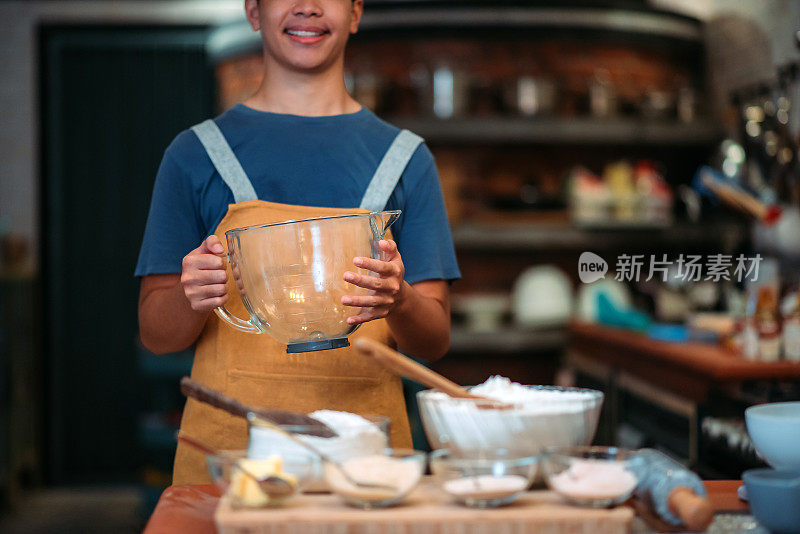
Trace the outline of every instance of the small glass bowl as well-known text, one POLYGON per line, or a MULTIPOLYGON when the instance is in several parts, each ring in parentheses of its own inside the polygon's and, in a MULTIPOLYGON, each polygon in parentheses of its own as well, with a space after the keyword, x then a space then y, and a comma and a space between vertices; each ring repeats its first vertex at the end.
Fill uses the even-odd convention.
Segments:
MULTIPOLYGON (((302 425, 281 425, 282 429, 295 434, 301 440, 308 443, 338 462, 343 462, 355 456, 367 454, 381 454, 389 445, 389 435, 390 419, 384 416, 374 415, 360 415, 361 419, 354 423, 345 424, 339 423, 333 429, 341 435, 330 438, 317 437, 306 433, 312 428, 302 425)), ((248 454, 253 457, 265 457, 271 454, 306 454, 308 450, 273 429, 261 425, 257 420, 248 424, 249 430, 248 454)), ((317 463, 310 483, 306 486, 305 491, 314 492, 329 491, 325 478, 324 466, 321 460, 317 463)))
POLYGON ((541 456, 542 468, 547 486, 573 504, 596 508, 611 507, 626 501, 632 494, 638 484, 639 461, 631 450, 621 448, 597 446, 593 447, 559 447, 546 449, 541 456))
POLYGON ((430 453, 431 471, 442 489, 457 502, 466 506, 478 508, 487 508, 500 506, 511 502, 528 489, 537 472, 538 456, 521 456, 505 449, 499 449, 488 451, 464 453, 442 449, 430 453))
MULTIPOLYGON (((282 472, 291 474, 297 482, 294 492, 280 497, 273 497, 263 500, 257 507, 271 506, 281 504, 305 489, 312 480, 320 460, 314 455, 304 452, 300 453, 281 454, 282 466, 282 472)), ((247 450, 221 450, 218 455, 206 455, 206 462, 211 478, 223 494, 228 492, 237 466, 225 459, 231 459, 237 462, 248 459, 247 450)), ((236 507, 252 507, 235 495, 231 495, 232 505, 236 507)))
POLYGON ((427 456, 425 452, 408 449, 384 449, 383 454, 353 457, 339 464, 355 481, 393 486, 395 489, 363 488, 350 483, 344 476, 339 467, 331 463, 325 465, 326 481, 331 491, 343 499, 348 505, 365 509, 383 508, 399 503, 409 495, 419 482, 425 470, 427 456))

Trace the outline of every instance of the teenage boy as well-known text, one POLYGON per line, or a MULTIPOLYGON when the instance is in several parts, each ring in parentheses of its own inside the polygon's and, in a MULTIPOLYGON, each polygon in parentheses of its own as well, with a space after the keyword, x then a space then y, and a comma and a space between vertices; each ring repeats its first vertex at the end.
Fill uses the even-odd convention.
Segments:
MULTIPOLYGON (((231 228, 313 217, 393 209, 404 212, 392 228, 393 238, 379 242, 386 259, 354 258, 353 265, 374 272, 376 277, 345 273, 345 281, 372 291, 366 297, 344 296, 342 302, 355 310, 347 322, 362 325, 354 335, 369 336, 387 343, 393 339, 404 351, 429 361, 443 356, 449 345, 449 281, 459 277, 437 172, 431 153, 418 136, 385 123, 353 99, 345 89, 343 72, 344 50, 350 34, 357 32, 364 0, 245 0, 245 11, 251 27, 262 34, 264 65, 263 81, 254 96, 214 118, 179 134, 167 149, 158 173, 136 273, 141 278, 139 317, 142 343, 155 353, 175 352, 196 343, 192 378, 250 405, 304 412, 326 409, 390 416, 392 446, 407 447, 411 444, 400 380, 347 348, 287 355, 284 347, 268 336, 243 334, 220 322, 210 311, 224 303, 237 316, 247 316, 222 259, 224 233, 231 228)), ((244 421, 189 399, 180 429, 220 449, 246 448, 248 439, 244 421)), ((177 484, 209 481, 202 454, 178 444, 173 481, 177 484)))

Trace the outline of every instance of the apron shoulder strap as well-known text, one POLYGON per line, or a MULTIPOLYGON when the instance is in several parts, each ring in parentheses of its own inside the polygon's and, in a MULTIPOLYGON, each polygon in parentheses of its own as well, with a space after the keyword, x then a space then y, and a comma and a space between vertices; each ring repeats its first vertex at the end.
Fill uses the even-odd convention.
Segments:
POLYGON ((214 166, 233 193, 235 203, 251 200, 257 200, 257 196, 250 181, 221 131, 213 120, 209 119, 191 128, 199 138, 214 166))
POLYGON ((394 140, 381 161, 364 194, 360 207, 372 211, 383 211, 395 187, 407 165, 417 148, 423 141, 421 137, 407 130, 401 130, 394 140))

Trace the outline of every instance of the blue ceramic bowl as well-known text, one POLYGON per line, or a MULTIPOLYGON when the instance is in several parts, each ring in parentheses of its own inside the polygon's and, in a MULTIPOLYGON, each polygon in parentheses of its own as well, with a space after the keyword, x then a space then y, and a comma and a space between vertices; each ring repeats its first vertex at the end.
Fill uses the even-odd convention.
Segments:
POLYGON ((745 417, 747 429, 751 439, 756 449, 771 466, 777 469, 800 469, 800 402, 780 402, 751 406, 745 410, 745 417))
POLYGON ((751 511, 760 524, 775 534, 800 534, 800 469, 776 469, 763 468, 747 470, 743 474, 743 478, 746 488, 751 511))

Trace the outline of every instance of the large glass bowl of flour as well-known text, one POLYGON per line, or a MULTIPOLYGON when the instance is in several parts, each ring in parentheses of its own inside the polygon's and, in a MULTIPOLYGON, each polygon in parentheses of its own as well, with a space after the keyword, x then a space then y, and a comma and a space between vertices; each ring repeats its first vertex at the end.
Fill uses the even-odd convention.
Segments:
POLYGON ((589 445, 594 437, 604 396, 602 392, 590 389, 549 386, 521 385, 503 377, 493 376, 482 384, 469 388, 473 394, 498 400, 503 404, 495 408, 483 401, 452 397, 435 390, 425 390, 417 394, 421 418, 427 439, 434 449, 447 449, 459 451, 481 451, 504 449, 522 454, 537 454, 546 447, 589 445))

